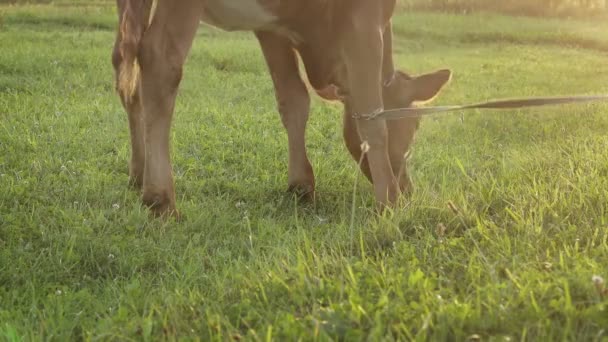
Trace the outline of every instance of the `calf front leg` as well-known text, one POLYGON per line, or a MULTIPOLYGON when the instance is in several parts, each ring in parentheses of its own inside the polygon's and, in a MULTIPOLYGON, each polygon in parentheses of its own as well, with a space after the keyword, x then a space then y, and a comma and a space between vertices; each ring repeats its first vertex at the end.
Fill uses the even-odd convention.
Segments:
MULTIPOLYGON (((351 26, 345 36, 343 53, 347 69, 349 87, 347 101, 354 114, 359 115, 370 114, 383 109, 382 90, 382 84, 383 44, 382 40, 383 28, 379 22, 373 22, 375 3, 369 2, 368 6, 362 5, 356 13, 351 26)), ((392 169, 388 151, 388 132, 385 120, 375 120, 357 119, 357 128, 361 141, 366 142, 369 148, 367 155, 371 176, 373 181, 375 197, 378 203, 385 206, 394 206, 399 196, 400 192, 397 180, 392 169)))
MULTIPOLYGON (((401 191, 411 188, 409 178, 404 163, 402 168, 401 160, 403 156, 403 152, 407 151, 411 139, 407 138, 403 139, 400 136, 401 133, 399 128, 393 126, 391 121, 387 126, 389 137, 389 155, 393 172, 399 181, 401 191), (396 155, 399 160, 395 160, 396 155)), ((362 143, 357 130, 357 125, 352 109, 346 106, 343 125, 343 135, 345 143, 351 155, 356 162, 360 163, 361 170, 369 181, 373 182, 368 161, 366 155, 361 159, 362 154, 361 147, 362 143)), ((395 76, 395 68, 393 60, 392 41, 392 27, 390 22, 384 27, 383 38, 383 53, 382 76, 383 89, 392 82, 395 76)), ((401 123, 396 126, 402 127, 401 123)))
MULTIPOLYGON (((414 136, 418 126, 418 118, 408 118, 399 120, 391 120, 387 125, 389 140, 388 147, 391 166, 394 174, 398 181, 400 191, 408 196, 412 195, 413 189, 413 185, 408 171, 407 158, 406 158, 414 139, 414 136)), ((357 131, 356 120, 352 117, 353 113, 347 109, 344 115, 344 126, 343 130, 344 140, 347 148, 354 160, 359 163, 360 169, 369 181, 373 183, 373 181, 367 156, 362 156, 361 141, 357 131)))
POLYGON ((155 215, 177 214, 175 203, 175 196, 169 147, 170 129, 178 87, 181 79, 183 65, 190 48, 199 23, 200 15, 196 1, 163 1, 159 2, 155 17, 150 27, 143 37, 138 57, 141 68, 140 94, 144 112, 144 129, 145 161, 142 199, 155 215))
POLYGON ((413 185, 408 170, 407 159, 409 151, 414 139, 415 134, 419 124, 419 118, 403 118, 405 119, 393 120, 388 123, 389 139, 389 155, 393 171, 398 180, 400 190, 404 195, 411 196, 413 189, 413 185))
POLYGON ((307 155, 305 134, 310 108, 310 99, 309 94, 299 72, 297 57, 289 41, 281 36, 268 32, 256 32, 274 84, 276 99, 281 118, 288 135, 289 156, 288 167, 288 190, 308 199, 313 199, 315 184, 313 169, 307 155))
POLYGON ((369 181, 373 183, 372 177, 367 156, 362 153, 362 143, 358 132, 356 119, 352 117, 354 114, 350 108, 348 108, 348 102, 345 106, 345 111, 343 119, 343 135, 344 141, 349 152, 353 158, 359 165, 362 172, 369 181))

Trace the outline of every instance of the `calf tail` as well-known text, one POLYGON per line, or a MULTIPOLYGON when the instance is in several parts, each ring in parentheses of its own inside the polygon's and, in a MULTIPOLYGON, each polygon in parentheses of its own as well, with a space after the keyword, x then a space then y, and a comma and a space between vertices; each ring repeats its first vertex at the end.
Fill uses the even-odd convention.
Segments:
POLYGON ((137 58, 140 48, 140 44, 146 30, 149 26, 153 17, 156 4, 158 0, 118 0, 120 15, 119 38, 119 47, 121 62, 118 77, 118 91, 125 100, 130 100, 134 95, 136 90, 139 77, 139 65, 137 58))

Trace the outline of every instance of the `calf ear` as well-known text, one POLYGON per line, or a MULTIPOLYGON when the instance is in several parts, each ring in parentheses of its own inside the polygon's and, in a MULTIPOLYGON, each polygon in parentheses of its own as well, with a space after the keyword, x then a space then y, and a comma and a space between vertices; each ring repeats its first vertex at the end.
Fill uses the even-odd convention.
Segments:
POLYGON ((414 93, 413 100, 415 102, 428 102, 435 98, 445 84, 449 83, 452 73, 448 68, 431 73, 422 75, 411 80, 414 93))

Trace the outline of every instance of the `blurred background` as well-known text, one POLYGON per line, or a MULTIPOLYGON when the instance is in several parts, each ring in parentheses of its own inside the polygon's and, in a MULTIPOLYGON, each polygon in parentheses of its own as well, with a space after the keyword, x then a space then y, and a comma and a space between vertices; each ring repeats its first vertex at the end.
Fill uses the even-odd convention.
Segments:
MULTIPOLYGON (((413 10, 422 10, 456 12, 465 13, 479 11, 486 11, 517 15, 542 16, 571 16, 576 17, 605 15, 608 11, 608 0, 398 0, 401 8, 413 10)), ((63 1, 39 0, 0 0, 0 4, 50 3, 60 3, 63 1)), ((99 3, 113 3, 113 0, 98 0, 84 1, 69 1, 69 3, 80 2, 84 4, 99 3)))
POLYGON ((608 0, 400 0, 400 4, 405 8, 414 9, 460 12, 490 11, 508 14, 538 16, 598 16, 606 14, 608 7, 608 0))

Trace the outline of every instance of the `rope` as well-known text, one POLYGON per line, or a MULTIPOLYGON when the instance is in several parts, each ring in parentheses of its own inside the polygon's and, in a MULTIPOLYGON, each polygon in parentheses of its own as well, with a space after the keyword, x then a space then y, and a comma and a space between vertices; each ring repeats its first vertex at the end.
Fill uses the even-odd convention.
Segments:
POLYGON ((447 113, 457 111, 477 109, 511 109, 535 107, 579 103, 601 102, 608 101, 608 95, 596 95, 594 96, 578 96, 556 97, 542 97, 496 100, 474 104, 464 105, 442 106, 415 108, 402 108, 386 110, 366 115, 355 115, 354 118, 361 119, 373 120, 377 119, 390 120, 428 116, 443 113, 447 113))

